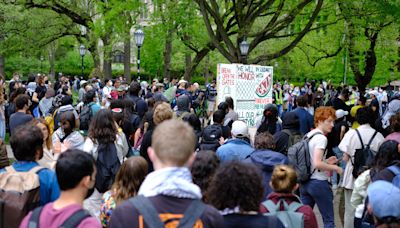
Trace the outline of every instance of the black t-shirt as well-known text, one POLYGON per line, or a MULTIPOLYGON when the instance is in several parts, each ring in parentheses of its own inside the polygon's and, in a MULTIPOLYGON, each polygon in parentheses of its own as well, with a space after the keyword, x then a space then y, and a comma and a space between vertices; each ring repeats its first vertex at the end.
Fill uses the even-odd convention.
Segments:
POLYGON ((154 129, 149 130, 144 134, 140 149, 140 154, 148 163, 148 171, 149 173, 153 171, 154 170, 152 162, 149 157, 147 151, 147 149, 151 146, 152 142, 152 138, 153 130, 154 129))
POLYGON ((334 98, 336 99, 332 100, 332 105, 335 110, 337 110, 342 109, 342 110, 350 112, 350 110, 351 108, 347 105, 346 104, 344 101, 339 98, 334 98))
POLYGON ((37 86, 35 90, 35 93, 37 93, 37 96, 40 101, 45 95, 47 91, 47 90, 46 86, 38 85, 37 86))
POLYGON ((283 154, 287 154, 289 138, 289 135, 283 131, 278 131, 280 132, 277 132, 273 135, 275 143, 275 151, 283 154))
POLYGON ((244 214, 227 214, 229 215, 224 215, 224 227, 227 228, 240 228, 244 227, 259 228, 271 227, 278 228, 284 227, 280 221, 276 216, 266 216, 259 214, 254 215, 244 214))
POLYGON ((332 148, 338 146, 341 140, 340 139, 340 135, 342 126, 345 127, 345 132, 347 132, 349 128, 349 127, 346 121, 338 121, 340 122, 335 122, 334 126, 332 129, 331 133, 328 134, 328 140, 330 143, 328 144, 331 144, 332 148))

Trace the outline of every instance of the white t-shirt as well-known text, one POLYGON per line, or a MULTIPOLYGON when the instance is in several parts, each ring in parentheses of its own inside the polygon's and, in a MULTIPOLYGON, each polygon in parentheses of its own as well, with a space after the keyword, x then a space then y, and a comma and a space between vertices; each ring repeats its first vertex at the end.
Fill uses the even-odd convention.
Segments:
MULTIPOLYGON (((340 150, 349 155, 350 159, 354 162, 354 156, 356 149, 361 149, 362 147, 361 143, 356 131, 354 129, 350 129, 344 136, 338 147, 340 150)), ((347 189, 353 189, 355 180, 352 174, 353 168, 352 162, 350 160, 346 163, 346 167, 343 174, 343 181, 341 186, 347 189)), ((360 133, 364 145, 367 145, 373 135, 376 131, 368 124, 364 124, 357 128, 360 133)), ((384 140, 384 138, 382 134, 378 132, 374 138, 370 146, 372 150, 377 152, 380 146, 384 140)))
POLYGON ((108 94, 109 96, 112 91, 113 87, 105 86, 103 88, 103 98, 107 98, 108 94))
POLYGON ((327 142, 328 142, 327 138, 320 129, 315 129, 307 133, 307 137, 310 137, 318 132, 322 133, 314 136, 309 142, 309 148, 311 163, 311 171, 315 170, 311 177, 311 179, 322 180, 328 180, 328 176, 326 172, 324 171, 318 171, 320 170, 314 168, 313 158, 315 149, 320 149, 324 150, 323 159, 323 161, 325 161, 325 157, 326 155, 325 150, 327 146, 327 142))

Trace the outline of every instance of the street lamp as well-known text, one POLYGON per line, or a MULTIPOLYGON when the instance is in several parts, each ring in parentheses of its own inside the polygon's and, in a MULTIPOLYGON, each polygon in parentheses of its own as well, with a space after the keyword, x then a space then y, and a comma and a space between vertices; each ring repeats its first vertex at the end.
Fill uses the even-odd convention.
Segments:
POLYGON ((137 48, 138 48, 137 64, 137 68, 138 76, 137 80, 140 81, 140 48, 142 47, 145 35, 145 34, 140 28, 134 32, 134 36, 137 48))
POLYGON ((239 44, 241 45, 239 45, 242 58, 242 62, 245 63, 246 63, 246 59, 248 52, 249 48, 249 44, 247 43, 246 39, 242 39, 244 40, 239 44))
POLYGON ((43 65, 44 57, 42 56, 40 56, 41 66, 40 65, 41 71, 42 74, 43 72, 43 65))
POLYGON ((84 56, 86 52, 86 51, 85 47, 82 43, 79 48, 79 52, 81 57, 81 77, 83 77, 84 63, 84 56))

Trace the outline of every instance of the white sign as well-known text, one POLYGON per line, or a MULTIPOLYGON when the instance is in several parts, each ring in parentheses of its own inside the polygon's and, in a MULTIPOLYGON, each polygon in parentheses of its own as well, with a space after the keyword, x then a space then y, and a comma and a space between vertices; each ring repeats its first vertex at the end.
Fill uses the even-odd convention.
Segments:
POLYGON ((256 123, 256 117, 262 114, 266 104, 272 103, 273 68, 268 66, 234 64, 218 64, 217 73, 217 88, 218 92, 217 99, 218 103, 224 101, 226 97, 230 96, 234 101, 234 110, 239 114, 239 119, 245 121, 249 127, 254 127, 256 123))

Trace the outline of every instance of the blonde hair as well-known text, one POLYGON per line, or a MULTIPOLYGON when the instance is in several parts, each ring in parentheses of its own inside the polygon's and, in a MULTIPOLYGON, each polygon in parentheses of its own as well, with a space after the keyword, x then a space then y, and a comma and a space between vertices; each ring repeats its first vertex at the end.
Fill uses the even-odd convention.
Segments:
POLYGON ((156 126, 165 120, 172 119, 173 115, 173 112, 169 104, 164 102, 162 103, 157 105, 154 111, 153 117, 153 121, 156 126))
POLYGON ((167 165, 178 166, 180 167, 185 165, 195 150, 196 141, 196 137, 193 129, 190 125, 182 121, 173 119, 169 120, 166 120, 156 127, 152 136, 152 147, 158 159, 167 165))
POLYGON ((276 165, 274 169, 272 175, 271 182, 272 188, 273 188, 275 192, 282 193, 291 193, 297 183, 297 175, 294 169, 289 166, 285 165, 276 165))
POLYGON ((50 127, 48 123, 47 123, 45 119, 41 118, 33 118, 31 122, 32 126, 37 126, 38 124, 42 124, 46 126, 48 132, 48 136, 45 143, 48 150, 51 150, 52 146, 52 132, 50 131, 50 127))

